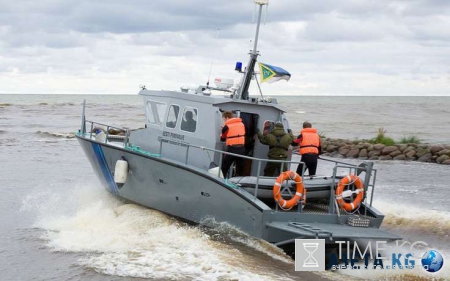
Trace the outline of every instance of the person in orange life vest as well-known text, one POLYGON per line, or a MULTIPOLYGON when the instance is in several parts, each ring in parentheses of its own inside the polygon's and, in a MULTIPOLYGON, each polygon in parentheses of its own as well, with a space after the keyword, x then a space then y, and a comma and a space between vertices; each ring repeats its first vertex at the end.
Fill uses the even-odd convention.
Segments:
MULTIPOLYGON (((241 118, 234 118, 232 111, 225 111, 222 115, 223 120, 225 124, 222 128, 220 139, 222 142, 226 141, 227 150, 225 151, 232 153, 241 155, 245 155, 245 127, 243 123, 241 118)), ((222 161, 222 172, 225 178, 227 178, 227 174, 229 169, 234 162, 236 162, 236 173, 239 177, 243 171, 244 159, 233 155, 225 154, 222 161)))
MULTIPOLYGON (((316 174, 317 163, 319 154, 321 154, 321 141, 316 129, 311 127, 313 126, 306 120, 303 124, 303 128, 300 133, 296 140, 293 141, 292 145, 295 146, 301 145, 299 151, 301 155, 301 160, 306 166, 305 172, 307 169, 309 172, 309 176, 312 176, 316 174)), ((303 165, 304 164, 300 163, 297 168, 296 172, 302 176, 303 165)))

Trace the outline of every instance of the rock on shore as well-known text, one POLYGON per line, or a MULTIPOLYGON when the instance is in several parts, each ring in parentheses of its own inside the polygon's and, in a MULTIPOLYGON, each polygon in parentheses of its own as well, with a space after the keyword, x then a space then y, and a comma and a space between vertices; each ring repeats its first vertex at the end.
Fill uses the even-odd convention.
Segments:
POLYGON ((450 165, 450 145, 432 144, 396 144, 391 146, 387 146, 383 144, 372 144, 367 141, 354 141, 326 138, 322 140, 322 151, 324 156, 327 156, 341 158, 354 158, 372 160, 403 160, 425 162, 429 162, 441 164, 450 165))

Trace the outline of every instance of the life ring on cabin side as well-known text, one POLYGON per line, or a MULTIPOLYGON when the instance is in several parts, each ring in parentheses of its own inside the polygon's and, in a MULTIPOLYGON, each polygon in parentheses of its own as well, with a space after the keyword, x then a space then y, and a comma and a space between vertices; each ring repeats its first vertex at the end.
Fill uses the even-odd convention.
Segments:
POLYGON ((364 196, 364 185, 362 181, 358 176, 354 175, 348 175, 339 182, 335 193, 337 202, 340 207, 349 212, 353 211, 355 209, 361 205, 362 200, 364 196), (345 191, 344 190, 346 186, 351 185, 349 184, 354 184, 358 188, 354 191, 349 190, 345 191), (353 196, 356 192, 357 195, 352 202, 347 202, 343 199, 345 198, 353 196))
POLYGON ((297 205, 301 199, 303 206, 306 202, 306 196, 305 189, 303 184, 302 179, 298 174, 292 171, 285 171, 279 175, 273 187, 273 195, 275 200, 282 209, 288 210, 297 205), (286 200, 282 198, 281 191, 281 184, 286 180, 294 180, 296 184, 296 192, 294 196, 290 200, 286 200))

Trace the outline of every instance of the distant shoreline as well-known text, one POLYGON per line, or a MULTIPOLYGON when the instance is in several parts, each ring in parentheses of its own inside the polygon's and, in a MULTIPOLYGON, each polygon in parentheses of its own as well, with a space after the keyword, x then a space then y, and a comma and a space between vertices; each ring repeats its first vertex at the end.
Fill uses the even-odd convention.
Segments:
POLYGON ((370 143, 366 140, 356 141, 328 138, 324 138, 322 141, 322 155, 337 158, 355 158, 365 160, 394 160, 413 161, 435 163, 439 164, 450 165, 450 145, 436 144, 395 144, 391 146, 387 146, 383 144, 374 144, 370 143))

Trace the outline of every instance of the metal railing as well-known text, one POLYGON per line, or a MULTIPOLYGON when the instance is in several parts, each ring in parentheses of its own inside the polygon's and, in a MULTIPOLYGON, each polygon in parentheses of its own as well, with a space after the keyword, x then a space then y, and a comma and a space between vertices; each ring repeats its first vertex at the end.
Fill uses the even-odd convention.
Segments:
MULTIPOLYGON (((243 155, 233 153, 179 141, 171 138, 161 136, 159 139, 159 156, 162 156, 163 148, 163 144, 176 142, 186 148, 184 160, 184 164, 188 165, 192 149, 197 149, 208 152, 214 153, 213 160, 216 153, 219 154, 217 178, 221 178, 222 162, 224 155, 231 155, 240 158, 250 160, 257 165, 255 189, 252 195, 255 201, 257 199, 260 182, 260 179, 266 178, 261 173, 263 163, 280 163, 280 171, 283 171, 285 166, 287 167, 291 164, 305 164, 300 161, 276 160, 259 158, 243 155)), ((370 191, 370 196, 369 205, 372 206, 373 200, 374 189, 377 171, 371 167, 363 167, 348 163, 319 157, 320 160, 326 161, 334 163, 330 196, 329 201, 329 209, 330 213, 335 213, 336 209, 334 204, 335 198, 335 189, 339 178, 338 169, 345 169, 349 170, 349 174, 353 174, 358 175, 362 172, 366 172, 364 179, 365 194, 364 201, 366 200, 370 191)), ((123 147, 130 149, 132 148, 129 143, 130 130, 125 128, 110 125, 84 119, 82 125, 80 132, 82 136, 99 141, 94 134, 94 129, 97 128, 104 130, 105 136, 104 143, 108 143, 109 133, 110 129, 120 130, 124 132, 123 147), (87 133, 86 128, 90 128, 87 133)), ((289 187, 284 186, 281 191, 284 194, 293 195, 289 187)), ((304 175, 306 165, 302 166, 302 175, 304 175)), ((302 209, 299 203, 298 211, 301 212, 302 209)), ((304 176, 301 177, 303 181, 304 176)))
POLYGON ((111 135, 110 132, 111 129, 117 130, 121 132, 123 132, 123 144, 125 148, 128 144, 129 136, 129 129, 124 128, 105 124, 97 122, 84 119, 83 122, 84 120, 82 127, 80 131, 80 134, 86 137, 87 136, 91 139, 97 139, 95 138, 97 135, 94 131, 94 129, 99 129, 103 131, 104 131, 105 137, 105 143, 108 143, 110 138, 113 136, 118 136, 116 135, 111 135), (88 126, 90 128, 89 132, 85 131, 88 126))
MULTIPOLYGON (((190 151, 193 148, 208 152, 219 153, 219 160, 217 177, 220 177, 222 162, 224 155, 230 155, 244 159, 248 159, 257 163, 257 167, 255 188, 253 196, 255 201, 258 196, 259 180, 264 177, 261 176, 261 170, 263 162, 267 163, 271 162, 280 164, 280 171, 283 171, 284 167, 290 164, 305 164, 301 161, 264 159, 232 153, 225 151, 209 148, 175 140, 171 138, 164 137, 160 137, 159 142, 160 140, 159 154, 162 155, 163 143, 167 143, 170 141, 179 143, 186 148, 186 153, 184 159, 184 164, 188 166, 190 151)), ((336 180, 338 180, 338 169, 345 169, 349 170, 349 174, 359 174, 362 172, 366 172, 365 178, 363 179, 365 188, 365 194, 367 194, 368 189, 371 188, 370 205, 372 207, 372 201, 376 175, 376 170, 371 167, 373 166, 365 167, 359 166, 352 164, 329 159, 320 158, 318 159, 334 163, 332 179, 332 183, 329 201, 330 201, 330 208, 334 214, 334 205, 335 195, 334 191, 336 186, 336 180)), ((288 193, 292 196, 290 188, 284 188, 288 193)), ((304 175, 306 165, 303 165, 302 170, 302 175, 304 175)), ((300 207, 298 211, 302 211, 300 207)), ((302 181, 304 177, 302 176, 302 181)))
MULTIPOLYGON (((82 114, 81 123, 81 127, 78 133, 80 135, 84 137, 86 137, 86 128, 87 123, 90 124, 89 137, 89 139, 92 139, 94 128, 98 128, 104 130, 105 134, 105 143, 108 143, 108 141, 110 129, 116 129, 120 131, 123 131, 124 133, 123 143, 124 147, 127 147, 130 134, 130 130, 129 129, 105 124, 93 121, 87 120, 86 119, 85 110, 86 112, 86 99, 84 99, 83 103, 82 114), (98 125, 98 127, 96 126, 94 125, 98 125), (106 129, 103 128, 106 127, 106 129)), ((98 141, 96 137, 96 141, 98 141)))
MULTIPOLYGON (((364 195, 363 202, 367 202, 367 196, 370 188, 370 197, 369 206, 372 206, 373 200, 377 170, 373 168, 373 162, 362 162, 362 165, 356 165, 348 163, 324 158, 319 158, 322 160, 334 163, 333 172, 332 179, 333 177, 333 184, 332 189, 335 190, 336 186, 336 180, 340 178, 338 178, 338 169, 345 169, 349 171, 348 174, 351 174, 359 176, 362 172, 366 172, 363 180, 364 184, 364 195)), ((329 207, 332 213, 336 213, 335 202, 335 193, 331 191, 330 198, 329 203, 330 203, 329 207)), ((365 215, 367 215, 367 208, 364 208, 365 215)), ((359 208, 354 211, 355 212, 359 211, 359 208)))
MULTIPOLYGON (((190 152, 191 148, 195 148, 204 151, 206 151, 220 154, 219 155, 219 160, 217 177, 222 177, 220 176, 222 165, 222 160, 225 155, 231 155, 236 157, 253 161, 257 162, 257 169, 255 189, 254 197, 256 200, 259 184, 259 180, 261 177, 261 162, 270 163, 268 162, 276 163, 280 163, 280 171, 283 171, 284 167, 292 163, 297 164, 303 163, 304 162, 296 161, 279 160, 265 159, 257 158, 249 156, 237 154, 225 151, 209 148, 175 140, 171 138, 164 137, 160 137, 159 142, 160 140, 160 145, 159 154, 162 155, 162 151, 163 143, 168 143, 168 141, 177 142, 183 145, 186 149, 184 164, 188 165, 190 152)), ((303 166, 302 174, 304 174, 305 166, 303 166)))
MULTIPOLYGON (((175 142, 186 148, 186 152, 183 164, 188 165, 191 148, 199 149, 209 154, 208 152, 219 153, 219 160, 217 177, 220 178, 222 167, 222 162, 224 155, 231 155, 236 157, 253 161, 257 163, 256 182, 253 196, 256 201, 258 194, 259 180, 266 177, 261 176, 262 163, 280 163, 280 171, 284 170, 285 165, 288 166, 291 164, 305 164, 300 161, 295 161, 264 159, 232 153, 225 151, 209 148, 188 143, 161 136, 157 139, 160 141, 159 152, 159 156, 162 156, 163 144, 175 142)), ((373 162, 366 162, 371 164, 364 167, 325 158, 318 158, 322 160, 334 163, 332 179, 332 183, 329 201, 330 205, 329 207, 332 213, 336 211, 334 206, 335 196, 336 181, 338 178, 338 169, 344 168, 349 170, 351 174, 359 175, 362 172, 366 172, 364 183, 365 190, 364 201, 366 201, 369 189, 371 189, 370 198, 370 207, 372 205, 376 175, 376 171, 373 167, 373 162)), ((93 138, 94 131, 95 127, 104 130, 105 136, 104 142, 108 143, 110 128, 124 132, 123 147, 130 150, 132 147, 129 143, 130 131, 129 129, 96 122, 85 119, 85 105, 84 103, 81 127, 79 134, 85 137, 93 138), (86 128, 90 127, 89 133, 87 135, 86 128)), ((290 188, 285 186, 281 192, 287 191, 292 196, 290 188)), ((302 175, 304 175, 306 165, 303 165, 302 170, 302 175)), ((303 208, 300 207, 298 209, 300 213, 303 208)), ((99 142, 95 135, 94 138, 99 142)), ((303 181, 304 176, 301 176, 303 181)))

